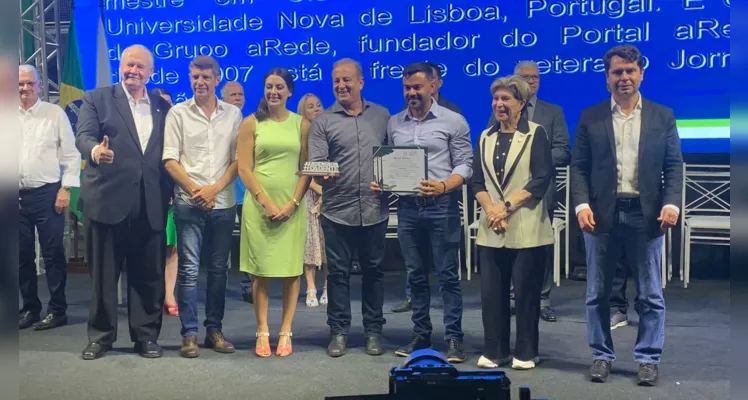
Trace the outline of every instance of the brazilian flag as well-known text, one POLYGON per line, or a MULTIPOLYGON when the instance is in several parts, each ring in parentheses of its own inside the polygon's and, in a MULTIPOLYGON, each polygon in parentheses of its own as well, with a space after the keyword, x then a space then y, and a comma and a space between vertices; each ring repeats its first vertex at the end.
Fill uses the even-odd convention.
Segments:
MULTIPOLYGON (((71 14, 71 20, 68 37, 60 86, 60 95, 59 104, 65 111, 71 123, 74 132, 77 132, 76 126, 78 115, 82 102, 82 98, 84 91, 84 82, 77 36, 75 19, 71 14)), ((71 192, 70 207, 73 212, 80 222, 84 219, 82 213, 78 208, 78 200, 80 193, 80 188, 71 188, 71 192)), ((82 161, 81 168, 81 179, 85 165, 85 161, 82 161)))

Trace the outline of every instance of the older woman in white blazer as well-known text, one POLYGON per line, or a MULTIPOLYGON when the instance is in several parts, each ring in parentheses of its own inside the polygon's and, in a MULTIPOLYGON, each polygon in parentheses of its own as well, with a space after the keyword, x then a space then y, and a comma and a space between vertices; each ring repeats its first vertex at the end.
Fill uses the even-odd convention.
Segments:
POLYGON ((553 165, 550 146, 545 129, 522 115, 529 98, 529 88, 526 82, 517 75, 496 79, 490 87, 497 124, 482 132, 473 161, 473 177, 471 185, 476 198, 482 208, 477 239, 478 256, 481 267, 481 291, 485 346, 484 353, 477 363, 480 368, 495 368, 511 361, 512 369, 533 369, 538 361, 538 327, 540 311, 540 297, 544 273, 547 246, 553 245, 551 222, 543 198, 553 175, 553 165), (517 330, 514 353, 510 349, 510 285, 513 279, 515 287, 516 321, 517 330))

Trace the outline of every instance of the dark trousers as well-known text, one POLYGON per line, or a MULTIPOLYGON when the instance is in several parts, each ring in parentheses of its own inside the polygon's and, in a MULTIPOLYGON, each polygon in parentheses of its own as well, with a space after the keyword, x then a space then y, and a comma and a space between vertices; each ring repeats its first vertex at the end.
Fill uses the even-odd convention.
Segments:
POLYGON ((35 230, 38 230, 40 247, 44 261, 47 285, 50 293, 50 298, 47 308, 48 314, 65 315, 67 307, 65 293, 67 270, 63 242, 65 214, 58 214, 55 208, 57 193, 60 188, 60 183, 46 185, 33 189, 19 191, 19 229, 18 233, 19 247, 19 286, 23 303, 20 311, 40 314, 42 310, 42 305, 38 297, 35 240, 35 230))
POLYGON ((631 275, 631 271, 625 258, 625 255, 622 255, 621 259, 618 261, 612 283, 612 289, 610 295, 610 304, 611 316, 616 312, 619 312, 623 314, 627 314, 628 306, 628 301, 626 296, 627 284, 627 280, 631 275))
POLYGON ((494 361, 506 358, 510 355, 510 300, 509 295, 511 282, 515 281, 516 309, 516 334, 514 358, 523 361, 529 361, 538 356, 539 337, 540 295, 546 262, 547 248, 553 246, 544 246, 522 249, 493 248, 478 246, 478 254, 481 267, 481 292, 485 347, 484 356, 494 361))
POLYGON ((377 335, 382 333, 382 328, 386 321, 383 315, 383 264, 385 253, 387 220, 372 226, 350 226, 338 224, 321 215, 320 222, 325 239, 328 264, 327 288, 328 292, 327 322, 330 327, 331 334, 340 334, 347 335, 350 330, 351 320, 350 291, 350 272, 353 249, 357 249, 362 272, 362 312, 365 335, 377 335))
POLYGON ((153 230, 149 224, 145 208, 145 199, 141 189, 140 203, 134 205, 131 214, 118 224, 105 224, 86 218, 84 224, 89 273, 92 281, 92 293, 89 311, 88 330, 89 341, 112 345, 117 339, 118 308, 117 287, 123 265, 127 261, 127 296, 130 339, 134 342, 145 341, 157 341, 162 325, 162 310, 165 293, 164 275, 166 255, 166 239, 164 230, 153 230))
POLYGON ((584 233, 587 253, 587 267, 586 316, 587 321, 588 341, 593 354, 593 358, 612 361, 616 359, 610 329, 610 307, 609 300, 616 268, 622 253, 626 255, 637 288, 637 299, 635 308, 639 316, 638 334, 634 350, 634 358, 637 363, 646 363, 659 364, 664 343, 664 325, 666 308, 662 292, 660 267, 663 236, 649 237, 647 233, 648 222, 644 217, 638 202, 634 200, 625 200, 618 203, 613 225, 608 233, 584 233))
POLYGON ((432 262, 438 278, 444 309, 445 340, 462 340, 464 335, 461 327, 463 308, 459 271, 458 251, 461 237, 461 224, 459 207, 456 196, 449 195, 436 199, 427 199, 401 196, 398 208, 398 237, 407 271, 407 280, 410 288, 414 334, 429 340, 433 331, 429 313, 431 297, 429 281, 429 274, 432 262))
MULTIPOLYGON (((554 283, 553 280, 553 246, 547 246, 547 250, 548 254, 546 254, 545 259, 546 266, 541 291, 541 307, 551 307, 551 304, 549 296, 554 283)), ((510 295, 511 302, 511 306, 515 307, 514 281, 512 283, 510 295)), ((553 220, 553 210, 549 208, 548 213, 551 223, 553 220)))

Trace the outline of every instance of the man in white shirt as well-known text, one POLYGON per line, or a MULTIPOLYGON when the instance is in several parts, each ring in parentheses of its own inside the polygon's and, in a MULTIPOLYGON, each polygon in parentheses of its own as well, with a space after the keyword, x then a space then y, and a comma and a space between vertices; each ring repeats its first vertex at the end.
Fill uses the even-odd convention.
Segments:
POLYGON ((664 232, 676 225, 679 215, 678 203, 682 197, 682 154, 673 110, 642 97, 639 89, 644 77, 644 58, 637 48, 631 45, 620 45, 609 50, 603 59, 610 98, 582 111, 575 137, 570 171, 572 199, 580 227, 584 231, 587 265, 586 305, 588 340, 594 359, 588 375, 593 382, 604 382, 609 378, 612 362, 616 359, 610 329, 609 297, 617 262, 624 253, 632 272, 638 296, 636 308, 639 317, 639 327, 634 352, 634 360, 638 365, 637 384, 650 387, 657 383, 664 342, 665 303, 662 292, 660 266, 664 232))
POLYGON ((19 330, 33 326, 35 330, 51 329, 67 324, 65 291, 67 270, 63 241, 65 213, 69 205, 71 187, 80 187, 80 174, 81 158, 75 146, 75 140, 71 125, 65 113, 59 106, 40 100, 40 77, 38 71, 31 65, 20 65, 19 70, 19 95, 20 101, 18 115, 20 125, 19 154, 19 287, 23 301, 19 316, 19 330), (45 318, 40 321, 42 305, 37 295, 37 276, 35 246, 35 230, 38 231, 40 247, 44 261, 50 297, 45 318))
POLYGON ((179 268, 177 282, 178 298, 183 340, 180 354, 185 358, 199 357, 197 338, 199 324, 197 308, 198 299, 197 282, 203 241, 208 241, 211 254, 202 256, 205 260, 209 260, 206 299, 206 331, 205 346, 221 353, 234 353, 234 346, 224 338, 222 331, 228 270, 228 260, 235 221, 236 205, 234 182, 238 174, 236 159, 236 141, 242 118, 241 111, 236 107, 219 100, 216 95, 216 87, 219 81, 220 71, 218 63, 210 56, 200 56, 191 61, 189 74, 194 97, 172 108, 166 119, 163 159, 166 169, 176 182, 174 208, 174 219, 177 227, 179 268))

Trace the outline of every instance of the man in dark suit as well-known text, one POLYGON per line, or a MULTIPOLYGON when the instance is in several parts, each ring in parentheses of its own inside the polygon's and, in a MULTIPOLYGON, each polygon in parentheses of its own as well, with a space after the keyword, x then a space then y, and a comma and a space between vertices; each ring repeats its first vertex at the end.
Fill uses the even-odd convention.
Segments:
POLYGON ((144 46, 134 45, 122 51, 120 66, 121 82, 109 87, 96 89, 85 94, 79 116, 76 146, 87 163, 81 186, 80 206, 85 216, 84 224, 88 264, 92 283, 92 294, 88 325, 89 344, 82 352, 83 359, 92 360, 103 356, 117 339, 117 286, 122 268, 126 261, 128 276, 127 282, 130 337, 135 344, 135 351, 145 358, 157 358, 163 354, 157 342, 162 323, 162 310, 164 298, 165 228, 169 201, 173 191, 173 183, 162 165, 164 121, 170 105, 161 97, 147 92, 145 84, 154 71, 152 54, 144 46))
POLYGON ((613 97, 582 111, 576 133, 571 165, 571 195, 580 227, 583 231, 588 262, 586 301, 588 340, 594 356, 589 378, 596 382, 604 382, 610 374, 611 363, 615 358, 609 323, 609 297, 617 262, 624 252, 635 281, 639 300, 635 307, 639 316, 639 328, 634 353, 635 360, 639 365, 637 380, 639 385, 656 385, 664 340, 665 304, 661 287, 661 255, 664 231, 676 225, 679 214, 678 204, 682 194, 682 155, 673 110, 641 97, 639 88, 644 76, 642 55, 636 47, 622 44, 609 50, 603 59, 608 88, 613 97))
MULTIPOLYGON (((522 61, 516 65, 514 73, 527 82, 530 89, 530 99, 523 113, 527 119, 544 127, 550 142, 554 167, 563 167, 569 164, 571 154, 569 133, 563 110, 560 106, 538 99, 537 94, 539 89, 540 79, 538 65, 532 61, 522 61)), ((550 293, 553 286, 553 246, 548 247, 549 254, 545 257, 546 267, 541 294, 541 309, 540 316, 544 321, 555 322, 556 316, 550 301, 550 293)), ((548 213, 552 221, 556 203, 555 199, 556 193, 555 174, 546 193, 544 201, 548 208, 548 213)), ((512 283, 510 298, 512 314, 515 310, 514 299, 514 287, 512 283)), ((497 124, 496 118, 492 112, 488 125, 488 129, 497 124)))

